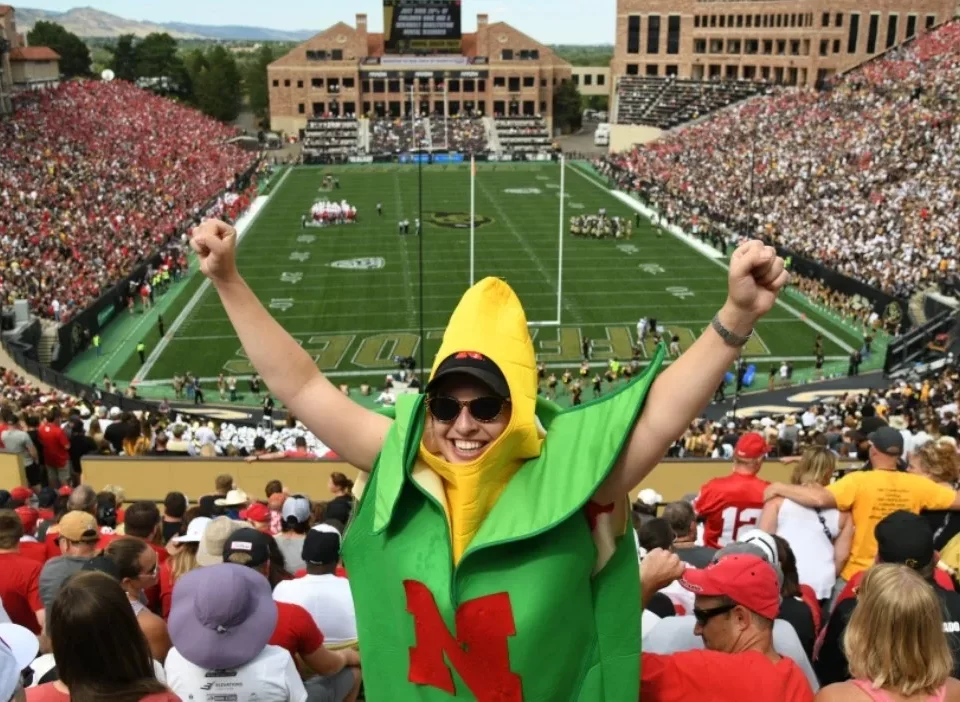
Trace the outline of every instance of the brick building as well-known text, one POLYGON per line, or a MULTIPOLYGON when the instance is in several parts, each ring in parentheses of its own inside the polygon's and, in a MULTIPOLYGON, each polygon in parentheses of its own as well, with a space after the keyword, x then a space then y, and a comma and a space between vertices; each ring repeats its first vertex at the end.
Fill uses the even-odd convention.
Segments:
POLYGON ((0 115, 10 112, 12 108, 12 96, 18 91, 57 86, 60 78, 59 65, 60 56, 48 47, 31 47, 25 46, 24 36, 16 32, 15 9, 8 5, 0 4, 0 115))
POLYGON ((463 34, 461 55, 385 55, 383 34, 367 32, 367 15, 357 14, 355 28, 341 22, 311 38, 268 66, 271 129, 295 135, 312 115, 405 116, 411 113, 411 100, 416 112, 453 115, 472 110, 492 117, 498 114, 543 115, 551 127, 554 88, 571 77, 572 67, 544 45, 504 23, 489 23, 487 14, 477 16, 477 33, 463 34))
POLYGON ((811 86, 952 18, 957 0, 718 0, 618 0, 615 55, 611 67, 613 75, 671 75, 694 79, 763 80, 779 84, 811 86))

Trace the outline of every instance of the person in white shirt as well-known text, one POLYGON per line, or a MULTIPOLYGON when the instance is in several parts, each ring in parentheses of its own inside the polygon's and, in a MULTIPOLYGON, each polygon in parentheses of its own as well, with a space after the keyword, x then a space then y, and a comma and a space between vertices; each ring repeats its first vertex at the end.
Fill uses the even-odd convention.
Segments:
POLYGON ((278 583, 273 594, 274 600, 299 605, 309 612, 322 632, 329 647, 338 648, 355 645, 357 640, 356 618, 353 599, 347 579, 338 577, 334 573, 340 558, 341 535, 336 526, 326 523, 317 526, 309 531, 303 544, 302 557, 306 564, 307 573, 305 577, 278 583))
POLYGON ((168 626, 174 648, 170 649, 165 664, 167 684, 181 699, 202 702, 230 699, 239 702, 307 702, 308 696, 291 655, 286 649, 268 644, 276 626, 278 613, 272 601, 269 582, 254 570, 237 564, 226 563, 197 569, 177 580, 168 626))
POLYGON ((646 317, 642 317, 637 324, 637 343, 642 344, 647 336, 649 323, 646 317))

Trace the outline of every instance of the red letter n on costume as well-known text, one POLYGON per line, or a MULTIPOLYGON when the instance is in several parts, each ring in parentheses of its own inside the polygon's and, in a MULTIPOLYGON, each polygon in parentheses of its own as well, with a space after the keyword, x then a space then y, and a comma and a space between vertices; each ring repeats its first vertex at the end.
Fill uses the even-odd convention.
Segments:
POLYGON ((516 634, 514 619, 508 593, 499 593, 464 602, 457 610, 455 618, 455 636, 450 633, 437 607, 433 594, 420 582, 409 580, 404 582, 408 610, 414 617, 416 644, 410 651, 409 682, 434 687, 455 695, 453 677, 444 658, 444 654, 478 702, 523 702, 521 678, 510 670, 508 638, 516 634))

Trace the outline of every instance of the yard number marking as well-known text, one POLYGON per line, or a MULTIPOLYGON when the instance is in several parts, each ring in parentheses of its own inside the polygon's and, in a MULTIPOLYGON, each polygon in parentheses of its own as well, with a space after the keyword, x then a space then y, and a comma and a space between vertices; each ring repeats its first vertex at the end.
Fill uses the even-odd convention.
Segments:
POLYGON ((286 283, 297 284, 304 278, 304 274, 300 272, 290 273, 292 272, 283 272, 281 276, 281 282, 286 283))
POLYGON ((270 301, 269 308, 281 311, 286 311, 294 306, 294 299, 290 298, 279 299, 275 298, 270 301))

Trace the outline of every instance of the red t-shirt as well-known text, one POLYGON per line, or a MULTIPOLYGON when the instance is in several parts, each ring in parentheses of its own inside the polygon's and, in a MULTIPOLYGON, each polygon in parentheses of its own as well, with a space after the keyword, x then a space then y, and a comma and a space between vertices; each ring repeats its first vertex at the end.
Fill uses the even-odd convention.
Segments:
POLYGON ((315 453, 309 451, 301 450, 288 450, 284 452, 285 458, 298 459, 313 459, 317 457, 315 453))
POLYGON ((15 553, 0 554, 0 599, 12 622, 28 629, 35 634, 39 634, 41 629, 34 613, 44 608, 38 593, 38 580, 42 566, 34 560, 15 553))
POLYGON ((159 574, 159 595, 161 607, 161 614, 164 619, 168 619, 172 602, 172 593, 174 584, 172 580, 172 560, 168 560, 160 567, 159 574))
POLYGON ((769 483, 755 476, 735 473, 728 476, 711 480, 702 486, 699 494, 693 503, 693 507, 698 515, 705 518, 704 531, 704 545, 710 548, 718 549, 735 540, 742 528, 755 526, 760 517, 764 503, 763 494, 769 483))
MULTIPOLYGON (((20 554, 24 557, 37 562, 41 565, 45 563, 48 558, 46 545, 42 543, 21 541, 19 545, 20 554)), ((57 555, 60 555, 58 548, 57 555)))
POLYGON ((69 460, 69 439, 59 425, 47 422, 43 422, 38 429, 38 437, 42 447, 45 465, 56 468, 63 468, 69 460))
MULTIPOLYGON (((29 702, 67 702, 71 699, 69 694, 60 691, 56 688, 55 683, 51 682, 26 689, 26 697, 29 702)), ((180 698, 172 692, 168 692, 151 694, 141 698, 140 702, 182 702, 180 698)))
POLYGON ((801 670, 791 659, 784 657, 776 664, 756 650, 730 654, 707 650, 694 650, 665 655, 642 653, 640 699, 644 702, 685 702, 689 700, 710 700, 714 702, 740 702, 751 699, 772 700, 779 702, 812 702, 814 695, 809 683, 801 670))
POLYGON ((312 617, 304 608, 295 604, 280 602, 276 602, 278 614, 277 622, 273 634, 268 643, 286 649, 295 660, 297 655, 308 655, 316 651, 323 644, 324 638, 312 617))

